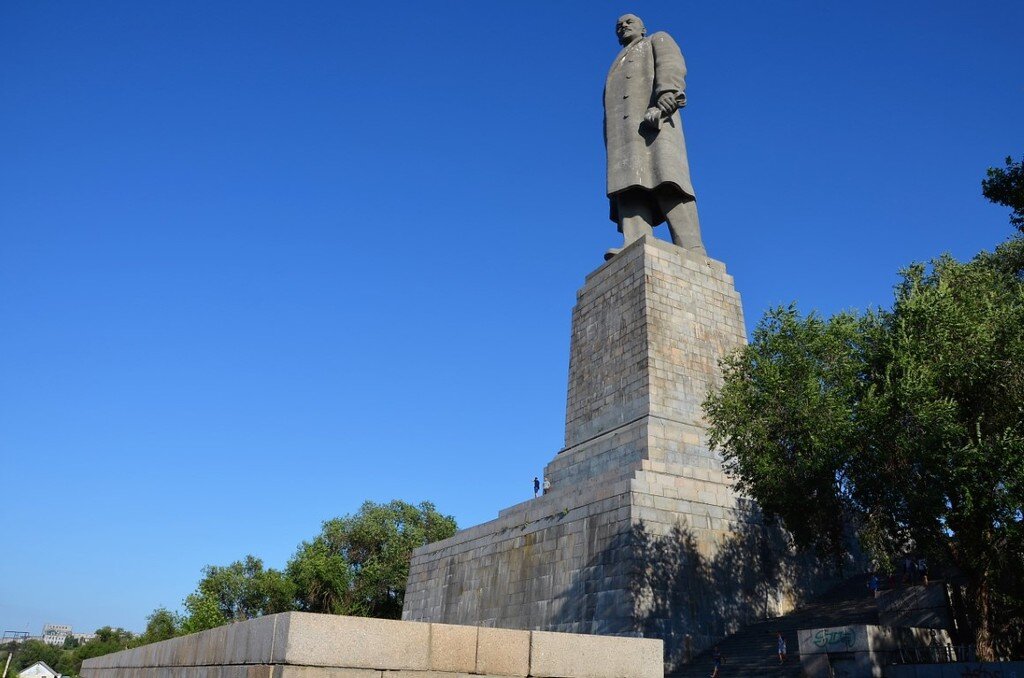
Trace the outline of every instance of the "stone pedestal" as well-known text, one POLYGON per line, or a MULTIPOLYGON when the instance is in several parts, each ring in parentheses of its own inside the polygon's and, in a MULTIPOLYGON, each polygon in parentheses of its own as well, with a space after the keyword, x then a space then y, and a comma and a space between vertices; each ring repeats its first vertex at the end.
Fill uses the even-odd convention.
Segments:
POLYGON ((779 577, 769 538, 752 506, 739 497, 722 471, 720 456, 708 448, 701 405, 709 390, 720 384, 719 358, 746 342, 741 303, 725 265, 652 238, 642 238, 588 276, 573 311, 565 445, 544 470, 553 488, 544 496, 501 511, 498 518, 417 550, 412 562, 402 619, 597 634, 637 635, 664 638, 669 669, 744 623, 785 606, 790 592, 779 577))

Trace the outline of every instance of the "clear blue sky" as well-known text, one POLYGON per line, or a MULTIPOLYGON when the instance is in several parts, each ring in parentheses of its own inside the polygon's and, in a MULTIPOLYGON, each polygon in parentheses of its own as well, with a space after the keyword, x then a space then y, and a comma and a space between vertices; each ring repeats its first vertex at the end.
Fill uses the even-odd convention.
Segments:
POLYGON ((0 8, 0 450, 5 493, 0 570, 0 628, 39 632, 44 622, 69 623, 82 632, 107 624, 138 630, 155 606, 178 607, 208 563, 225 564, 250 552, 277 568, 328 518, 355 511, 363 500, 431 500, 468 527, 529 496, 531 481, 562 444, 570 314, 577 287, 618 239, 604 197, 601 90, 616 50, 615 17, 628 10, 678 38, 690 68, 684 123, 706 245, 734 274, 750 328, 769 306, 792 301, 824 313, 888 303, 899 267, 949 251, 962 259, 1009 236, 1006 210, 984 202, 978 185, 987 167, 1024 152, 1024 2, 981 2, 559 2, 65 2, 6 0, 0 8))

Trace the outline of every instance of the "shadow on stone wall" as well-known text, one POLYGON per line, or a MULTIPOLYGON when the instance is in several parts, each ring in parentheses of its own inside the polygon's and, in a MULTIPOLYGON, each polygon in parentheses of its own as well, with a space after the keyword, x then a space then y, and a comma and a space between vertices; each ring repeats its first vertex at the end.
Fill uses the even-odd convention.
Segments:
POLYGON ((636 607, 636 629, 646 637, 659 637, 666 641, 666 665, 673 666, 687 662, 698 652, 743 624, 764 615, 767 585, 764 581, 764 552, 759 535, 749 528, 731 536, 718 553, 710 557, 703 555, 691 531, 677 524, 667 535, 652 535, 642 522, 633 527, 631 538, 637 565, 630 587, 636 607))
POLYGON ((644 636, 662 638, 666 645, 666 668, 679 666, 746 624, 783 614, 839 580, 812 554, 799 554, 794 551, 785 532, 777 526, 767 525, 752 512, 746 520, 734 524, 735 528, 712 554, 701 548, 692 531, 678 524, 663 536, 650 533, 642 522, 633 526, 631 537, 635 566, 629 588, 636 606, 635 630, 644 636))
POLYGON ((733 523, 735 528, 716 549, 702 548, 693 530, 677 524, 666 534, 655 534, 642 522, 614 535, 604 532, 613 526, 590 525, 587 537, 590 544, 602 543, 607 546, 593 553, 556 602, 552 630, 613 635, 631 635, 664 639, 667 671, 685 663, 744 624, 780 615, 837 581, 812 555, 795 554, 783 530, 763 524, 759 515, 749 511, 745 521, 733 523))

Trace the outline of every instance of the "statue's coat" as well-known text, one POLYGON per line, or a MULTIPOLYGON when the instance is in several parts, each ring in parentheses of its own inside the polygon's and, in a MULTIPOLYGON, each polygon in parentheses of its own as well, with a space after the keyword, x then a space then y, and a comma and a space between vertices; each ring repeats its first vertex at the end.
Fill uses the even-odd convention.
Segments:
MULTIPOLYGON (((622 50, 616 58, 607 77, 604 95, 605 121, 605 138, 607 154, 607 193, 610 199, 612 220, 618 222, 615 194, 631 187, 653 189, 667 185, 674 187, 691 198, 695 196, 690 177, 680 116, 678 110, 663 121, 658 131, 644 122, 644 115, 662 93, 669 91, 681 93, 685 90, 686 67, 679 47, 667 33, 658 32, 636 41, 622 50)), ((657 215, 659 223, 664 220, 663 215, 657 215)))

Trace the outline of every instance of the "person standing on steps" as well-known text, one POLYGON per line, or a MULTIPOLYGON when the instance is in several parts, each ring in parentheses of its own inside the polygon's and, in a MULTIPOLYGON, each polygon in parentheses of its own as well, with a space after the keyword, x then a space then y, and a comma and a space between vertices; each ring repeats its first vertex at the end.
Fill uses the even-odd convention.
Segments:
POLYGON ((533 485, 534 495, 536 499, 538 497, 541 485, 537 476, 533 480, 533 485))
POLYGON ((719 678, 720 668, 725 659, 718 645, 716 645, 713 650, 712 657, 714 667, 710 678, 719 678))
POLYGON ((786 661, 787 656, 787 652, 786 643, 782 633, 779 630, 777 633, 777 650, 779 659, 779 663, 782 664, 786 661))
POLYGON ((543 483, 543 493, 546 494, 550 491, 551 487, 551 483, 549 479, 546 477, 543 483))

